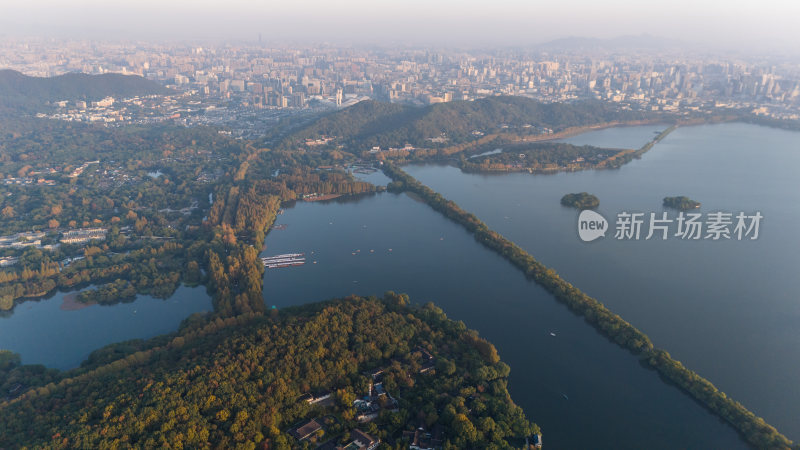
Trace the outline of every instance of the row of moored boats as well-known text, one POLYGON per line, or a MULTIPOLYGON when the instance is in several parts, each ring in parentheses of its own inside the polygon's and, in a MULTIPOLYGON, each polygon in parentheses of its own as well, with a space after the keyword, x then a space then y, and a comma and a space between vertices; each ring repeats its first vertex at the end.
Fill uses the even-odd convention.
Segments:
POLYGON ((269 269, 304 265, 306 261, 304 253, 290 253, 286 254, 277 255, 266 257, 261 258, 263 265, 269 269))

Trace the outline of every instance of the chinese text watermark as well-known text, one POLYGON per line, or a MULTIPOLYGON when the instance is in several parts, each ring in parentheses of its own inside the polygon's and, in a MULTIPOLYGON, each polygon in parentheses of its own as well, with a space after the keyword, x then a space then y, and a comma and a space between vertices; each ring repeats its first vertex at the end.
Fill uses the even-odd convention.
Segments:
MULTIPOLYGON (((709 212, 705 214, 680 212, 672 216, 668 212, 654 213, 631 212, 623 211, 616 215, 614 238, 618 240, 665 240, 672 238, 687 240, 754 240, 758 238, 760 226, 763 216, 760 212, 748 213, 709 212)), ((609 228, 609 224, 603 216, 594 211, 584 210, 579 214, 578 225, 579 238, 587 243, 605 235, 609 228)))

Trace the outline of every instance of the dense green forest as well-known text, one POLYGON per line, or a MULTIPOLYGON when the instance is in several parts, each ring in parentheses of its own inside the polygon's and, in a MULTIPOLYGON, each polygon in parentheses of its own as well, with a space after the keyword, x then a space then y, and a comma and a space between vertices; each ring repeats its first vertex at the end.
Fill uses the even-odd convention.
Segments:
POLYGON ((157 83, 136 75, 109 74, 91 75, 80 73, 72 73, 51 77, 32 77, 13 70, 0 70, 0 106, 26 109, 30 107, 41 106, 48 102, 67 100, 76 101, 96 101, 108 96, 120 98, 127 98, 155 94, 168 94, 172 92, 157 83))
POLYGON ((138 244, 128 244, 126 240, 121 242, 101 245, 91 245, 65 253, 68 249, 63 248, 53 252, 31 248, 23 251, 16 266, 0 271, 0 310, 12 309, 15 300, 42 296, 56 289, 73 290, 92 283, 102 285, 96 290, 83 291, 77 298, 82 301, 105 304, 134 299, 135 293, 146 294, 159 298, 169 298, 182 280, 189 285, 197 284, 202 278, 198 265, 186 261, 195 261, 202 257, 195 246, 185 248, 182 244, 172 241, 157 243, 142 242, 138 244), (71 262, 65 264, 67 254, 76 254, 71 262))
MULTIPOLYGON (((389 293, 382 299, 349 298, 289 309, 264 316, 252 313, 223 320, 189 322, 179 333, 148 348, 133 344, 109 363, 99 355, 78 374, 70 374, 0 406, 0 447, 45 446, 56 448, 162 447, 177 448, 255 448, 258 444, 280 449, 299 446, 285 431, 303 419, 332 415, 335 419, 322 438, 338 441, 346 431, 358 427, 382 440, 385 448, 407 448, 408 443, 400 439, 403 431, 424 427, 442 432, 444 448, 520 448, 528 435, 540 432, 511 401, 505 384, 510 368, 501 362, 495 348, 461 323, 449 320, 441 310, 429 303, 423 307, 410 307, 406 296, 389 293), (384 408, 373 422, 358 424, 353 401, 367 392, 372 378, 367 372, 382 368, 381 386, 399 402, 396 412, 384 408), (314 405, 300 399, 302 393, 333 391, 332 406, 314 405), (421 372, 425 360, 418 348, 433 357, 433 369, 421 372)), ((2 377, 18 363, 8 357, 0 361, 2 377)))
POLYGON ((386 164, 383 171, 393 180, 389 187, 393 191, 400 192, 405 191, 412 192, 420 197, 433 208, 464 227, 473 234, 476 240, 504 257, 552 294, 574 312, 582 317, 602 334, 634 354, 665 378, 679 387, 711 411, 729 423, 755 448, 792 448, 792 442, 770 425, 747 409, 740 403, 728 397, 710 382, 672 358, 666 351, 655 348, 648 336, 609 310, 600 302, 584 293, 563 279, 554 271, 536 260, 524 250, 498 233, 490 229, 474 215, 463 210, 455 203, 446 199, 395 166, 386 164))
POLYGON ((222 135, 212 128, 198 127, 190 128, 167 125, 112 127, 83 122, 70 122, 14 116, 3 116, 0 122, 0 161, 3 175, 12 176, 19 175, 19 170, 29 166, 28 171, 40 165, 47 167, 62 166, 62 174, 72 165, 79 165, 87 161, 102 160, 113 160, 124 166, 159 162, 175 159, 180 161, 205 155, 211 158, 227 158, 242 152, 246 143, 222 135))
POLYGON ((542 134, 547 129, 556 132, 572 127, 579 127, 603 123, 645 120, 653 120, 656 116, 651 114, 620 111, 603 102, 587 101, 568 104, 558 103, 546 104, 520 97, 490 97, 469 102, 460 101, 416 107, 371 101, 364 101, 342 111, 329 114, 299 130, 292 133, 281 141, 279 147, 290 148, 301 146, 306 139, 314 139, 324 136, 337 137, 333 142, 338 145, 343 145, 345 150, 359 152, 376 146, 387 147, 403 147, 406 143, 419 147, 442 147, 474 140, 478 136, 499 133, 510 133, 524 136, 542 134), (438 144, 430 139, 442 138, 438 144))
POLYGON ((595 196, 586 192, 579 193, 571 193, 563 196, 560 201, 562 205, 579 209, 586 209, 597 208, 599 205, 599 199, 595 196))
POLYGON ((24 391, 26 386, 44 386, 50 383, 59 381, 63 376, 62 372, 56 369, 48 369, 41 365, 21 365, 21 359, 19 355, 8 350, 0 350, 0 392, 6 393, 10 395, 18 395, 24 391))

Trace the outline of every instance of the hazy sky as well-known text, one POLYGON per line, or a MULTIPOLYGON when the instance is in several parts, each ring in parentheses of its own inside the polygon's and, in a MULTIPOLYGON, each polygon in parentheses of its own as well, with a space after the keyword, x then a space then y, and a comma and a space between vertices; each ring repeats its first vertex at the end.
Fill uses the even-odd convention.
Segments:
POLYGON ((255 40, 260 32, 265 40, 343 41, 358 43, 378 43, 397 42, 466 45, 530 44, 568 36, 608 37, 646 33, 658 36, 731 47, 746 45, 750 47, 781 46, 788 49, 800 49, 800 1, 774 0, 745 1, 723 0, 480 0, 333 0, 255 1, 233 0, 0 0, 0 36, 68 36, 93 38, 255 40))

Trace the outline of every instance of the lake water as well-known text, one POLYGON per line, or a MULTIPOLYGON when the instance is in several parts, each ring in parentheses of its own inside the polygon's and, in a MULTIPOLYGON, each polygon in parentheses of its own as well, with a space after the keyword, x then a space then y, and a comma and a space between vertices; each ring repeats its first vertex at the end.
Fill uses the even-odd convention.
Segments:
MULTIPOLYGON (((489 226, 529 251, 532 255, 649 335, 657 346, 666 350, 795 441, 800 440, 800 302, 796 294, 800 291, 800 258, 796 231, 800 218, 800 133, 743 124, 724 124, 679 128, 641 158, 617 170, 591 171, 534 176, 526 174, 492 175, 465 174, 450 166, 414 166, 406 168, 413 176, 484 220, 489 226), (577 237, 577 211, 558 204, 564 193, 590 191, 600 199, 599 210, 613 226, 618 212, 662 212, 661 199, 666 196, 685 195, 703 204, 699 212, 760 212, 764 216, 758 240, 684 241, 679 239, 623 241, 613 239, 613 230, 603 239, 586 244, 577 237)), ((638 148, 653 136, 658 126, 606 129, 567 139, 570 143, 638 148)))
POLYGON ((60 309, 67 293, 58 293, 48 299, 25 301, 15 306, 13 310, 0 317, 0 348, 20 353, 23 364, 42 364, 50 368, 67 369, 78 367, 92 351, 110 344, 133 339, 142 339, 175 331, 182 320, 193 313, 213 310, 210 298, 203 287, 192 288, 181 285, 169 299, 163 300, 139 295, 134 302, 105 306, 93 305, 75 310, 60 309))
POLYGON ((614 148, 637 149, 641 148, 644 144, 651 140, 658 134, 670 126, 665 124, 652 124, 654 125, 608 128, 585 133, 557 140, 554 142, 564 142, 578 146, 589 145, 605 148, 614 148))
POLYGON ((383 172, 379 170, 371 173, 350 173, 357 179, 371 183, 375 185, 384 186, 391 182, 391 179, 386 176, 383 172))
POLYGON ((601 336, 498 255, 478 244, 464 229, 408 195, 382 194, 314 203, 298 203, 277 218, 286 228, 269 232, 263 256, 287 253, 306 253, 306 266, 267 270, 264 277, 265 304, 281 307, 355 294, 377 296, 388 290, 408 293, 415 304, 433 300, 453 319, 462 320, 496 345, 502 359, 512 367, 509 386, 513 398, 544 431, 544 443, 551 449, 606 448, 656 449, 681 448, 746 448, 734 430, 706 411, 679 390, 662 382, 656 373, 641 366, 636 358, 601 336))

